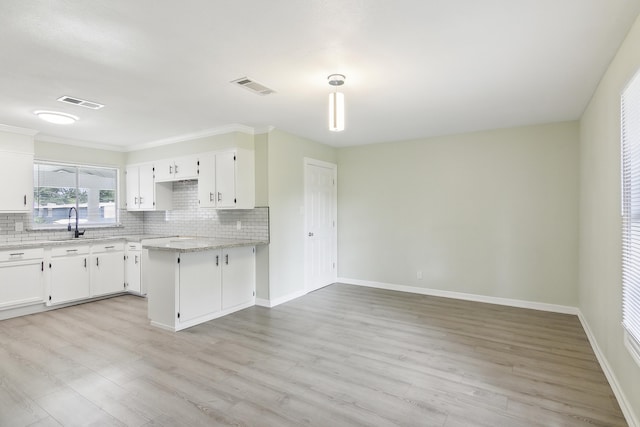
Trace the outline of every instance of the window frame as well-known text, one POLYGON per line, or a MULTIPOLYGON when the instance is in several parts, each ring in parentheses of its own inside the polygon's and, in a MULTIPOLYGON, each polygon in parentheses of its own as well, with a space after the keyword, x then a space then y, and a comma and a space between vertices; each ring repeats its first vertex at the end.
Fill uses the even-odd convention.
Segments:
MULTIPOLYGON (((34 176, 36 166, 41 165, 75 168, 75 184, 76 196, 79 192, 80 170, 84 169, 107 170, 115 172, 114 206, 115 212, 114 222, 104 223, 82 223, 80 227, 84 229, 112 228, 121 226, 120 217, 120 168, 113 166, 98 165, 79 163, 62 162, 51 160, 45 160, 33 159, 34 176)), ((31 229, 40 231, 53 230, 51 231, 67 230, 68 222, 63 224, 44 224, 35 222, 37 215, 35 214, 37 199, 36 192, 39 187, 38 179, 34 179, 33 188, 34 196, 33 205, 30 211, 30 219, 31 229)), ((76 212, 80 211, 81 205, 80 198, 76 197, 75 204, 76 212)), ((72 218, 72 226, 75 226, 73 216, 72 218)))
POLYGON ((638 70, 624 88, 620 96, 620 136, 621 162, 620 166, 621 176, 622 262, 622 323, 624 345, 636 363, 640 366, 640 278, 637 274, 640 270, 640 203, 640 70, 638 70))

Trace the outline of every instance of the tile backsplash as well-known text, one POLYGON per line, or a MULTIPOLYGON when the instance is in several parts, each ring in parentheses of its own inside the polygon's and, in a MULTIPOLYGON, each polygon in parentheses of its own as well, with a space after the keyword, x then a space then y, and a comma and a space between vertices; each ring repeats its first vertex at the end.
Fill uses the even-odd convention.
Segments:
POLYGON ((202 208, 198 208, 197 187, 197 181, 179 181, 173 183, 173 209, 170 211, 144 212, 144 234, 156 234, 163 235, 172 234, 188 236, 247 239, 269 240, 269 216, 268 208, 263 207, 247 210, 221 210, 202 208), (238 220, 241 225, 241 229, 237 230, 238 220))
MULTIPOLYGON (((247 210, 222 210, 198 208, 197 191, 197 180, 173 182, 173 210, 152 212, 130 212, 124 209, 120 210, 120 227, 87 228, 85 237, 103 237, 146 234, 246 239, 269 240, 269 208, 263 207, 247 210), (240 231, 236 228, 240 221, 240 231)), ((31 230, 31 213, 0 213, 0 244, 25 241, 33 241, 71 237, 71 233, 65 230, 31 230), (23 231, 16 231, 16 223, 22 223, 23 231)))

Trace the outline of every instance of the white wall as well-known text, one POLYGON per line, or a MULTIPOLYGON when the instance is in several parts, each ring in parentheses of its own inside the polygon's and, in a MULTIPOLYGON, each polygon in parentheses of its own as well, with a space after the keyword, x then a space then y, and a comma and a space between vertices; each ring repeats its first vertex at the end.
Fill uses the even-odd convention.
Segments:
POLYGON ((268 197, 270 212, 270 244, 268 250, 269 274, 269 293, 268 298, 272 301, 304 291, 304 177, 303 158, 308 157, 329 162, 336 163, 336 149, 277 130, 268 133, 267 169, 268 175, 268 197))
POLYGON ((339 150, 338 207, 339 277, 529 301, 573 306, 577 306, 578 122, 563 123, 474 133, 396 143, 343 148, 339 150), (417 280, 417 270, 422 271, 423 279, 417 280))
POLYGON ((620 95, 628 81, 640 67, 640 21, 637 20, 600 83, 580 122, 580 253, 579 276, 579 306, 627 402, 629 410, 633 412, 636 424, 640 426, 640 367, 634 363, 623 344, 623 331, 621 325, 621 231, 620 146, 620 95))

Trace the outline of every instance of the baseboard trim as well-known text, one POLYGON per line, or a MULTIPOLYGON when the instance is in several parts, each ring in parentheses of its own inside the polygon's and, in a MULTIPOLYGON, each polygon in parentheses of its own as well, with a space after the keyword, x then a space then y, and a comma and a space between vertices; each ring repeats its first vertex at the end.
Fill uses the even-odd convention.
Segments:
POLYGON ((255 305, 262 307, 271 308, 272 306, 270 300, 261 298, 256 298, 256 302, 255 305))
POLYGON ((578 317, 580 321, 598 361, 608 381, 624 415, 629 427, 640 427, 640 420, 636 416, 624 392, 619 384, 616 376, 610 366, 607 359, 602 352, 592 331, 586 319, 580 310, 578 310, 578 317))
POLYGON ((308 293, 305 289, 300 291, 297 291, 281 297, 272 300, 270 299, 256 299, 256 305, 261 305, 259 306, 265 307, 272 308, 300 297, 305 295, 308 293))
POLYGON ((449 298, 494 304, 522 308, 532 309, 551 312, 566 314, 578 315, 579 311, 577 307, 568 306, 545 303, 480 295, 465 293, 402 285, 348 278, 337 278, 338 283, 342 283, 361 286, 390 290, 412 293, 432 296, 449 298))

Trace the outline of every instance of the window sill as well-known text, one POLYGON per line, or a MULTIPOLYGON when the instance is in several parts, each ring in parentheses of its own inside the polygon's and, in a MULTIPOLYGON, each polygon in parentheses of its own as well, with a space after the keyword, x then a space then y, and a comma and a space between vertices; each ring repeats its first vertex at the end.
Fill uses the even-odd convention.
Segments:
MULTIPOLYGON (((36 232, 45 231, 68 231, 67 225, 61 226, 55 225, 57 226, 33 226, 26 228, 26 231, 38 231, 36 232)), ((110 224, 100 225, 96 224, 92 225, 79 225, 79 230, 88 230, 103 229, 124 228, 123 224, 117 223, 119 224, 110 224)), ((72 230, 75 229, 75 225, 72 224, 72 230)))

